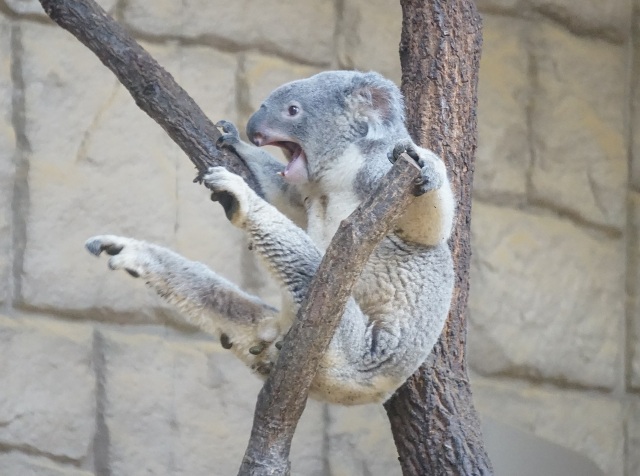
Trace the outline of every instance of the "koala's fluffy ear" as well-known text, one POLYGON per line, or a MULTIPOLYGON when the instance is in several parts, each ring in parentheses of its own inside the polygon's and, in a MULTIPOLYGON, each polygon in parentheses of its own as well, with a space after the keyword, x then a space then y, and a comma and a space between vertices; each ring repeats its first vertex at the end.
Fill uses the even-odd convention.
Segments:
POLYGON ((352 105, 357 116, 366 117, 370 129, 378 126, 387 127, 394 124, 404 124, 404 106, 402 96, 398 88, 393 82, 374 72, 357 74, 353 79, 352 84, 351 95, 352 105))

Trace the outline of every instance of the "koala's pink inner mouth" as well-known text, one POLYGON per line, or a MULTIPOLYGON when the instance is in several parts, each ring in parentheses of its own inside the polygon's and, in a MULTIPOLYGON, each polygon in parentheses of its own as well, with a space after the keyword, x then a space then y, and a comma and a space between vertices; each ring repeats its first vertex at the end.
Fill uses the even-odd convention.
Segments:
POLYGON ((282 173, 284 180, 289 183, 296 184, 304 183, 308 181, 307 159, 304 151, 300 145, 296 143, 288 141, 278 141, 271 144, 272 145, 280 147, 289 161, 282 173))

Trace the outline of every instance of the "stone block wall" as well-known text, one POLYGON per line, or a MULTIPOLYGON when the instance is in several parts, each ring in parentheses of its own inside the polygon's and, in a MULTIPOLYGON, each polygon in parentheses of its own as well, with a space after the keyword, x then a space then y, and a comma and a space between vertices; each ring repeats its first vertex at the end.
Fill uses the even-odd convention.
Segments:
MULTIPOLYGON (((86 253, 82 246, 87 237, 105 232, 135 236, 172 247, 192 259, 203 261, 236 283, 275 302, 278 295, 249 255, 241 234, 229 225, 218 205, 209 202, 206 191, 192 183, 193 166, 161 129, 137 108, 126 91, 86 48, 46 18, 36 0, 0 0, 0 193, 0 476, 234 475, 245 448, 260 382, 207 336, 172 325, 172 313, 138 283, 86 253)), ((476 404, 482 414, 588 456, 608 476, 635 476, 640 472, 640 0, 480 0, 485 26, 479 97, 479 146, 475 179, 469 345, 476 404)), ((402 10, 396 0, 244 0, 240 1, 102 0, 101 4, 123 23, 214 119, 226 118, 242 124, 274 86, 330 68, 376 69, 399 83, 398 43, 402 10)), ((345 476, 400 474, 388 425, 381 407, 338 408, 311 402, 294 441, 293 474, 345 476)))

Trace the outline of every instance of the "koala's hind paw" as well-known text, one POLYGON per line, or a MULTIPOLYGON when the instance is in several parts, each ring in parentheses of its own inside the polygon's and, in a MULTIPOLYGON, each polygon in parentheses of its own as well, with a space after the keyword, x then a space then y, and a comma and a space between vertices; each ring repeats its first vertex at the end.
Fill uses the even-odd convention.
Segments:
POLYGON ((134 277, 146 277, 148 271, 147 260, 143 258, 143 250, 146 244, 137 240, 113 235, 100 235, 88 239, 85 245, 88 251, 98 257, 104 251, 111 256, 108 262, 109 268, 113 270, 123 269, 129 274, 134 277))
POLYGON ((414 159, 421 170, 422 178, 416 185, 414 192, 414 196, 420 196, 427 192, 440 188, 444 183, 442 175, 437 169, 435 161, 441 160, 437 156, 430 151, 425 149, 419 149, 409 140, 398 142, 393 150, 389 152, 387 156, 391 163, 395 163, 399 158, 402 153, 407 153, 413 159, 414 159))
POLYGON ((218 149, 227 148, 234 149, 234 146, 240 142, 240 137, 239 132, 235 125, 231 122, 224 120, 216 122, 215 126, 223 130, 223 134, 216 140, 216 146, 218 149))

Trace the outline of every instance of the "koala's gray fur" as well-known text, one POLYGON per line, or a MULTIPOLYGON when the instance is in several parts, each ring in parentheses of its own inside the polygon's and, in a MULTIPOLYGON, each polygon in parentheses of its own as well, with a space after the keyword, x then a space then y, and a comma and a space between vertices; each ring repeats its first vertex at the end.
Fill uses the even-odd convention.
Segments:
POLYGON ((413 144, 404 125, 403 102, 397 86, 375 73, 332 71, 286 84, 273 91, 247 124, 248 137, 257 145, 273 144, 281 146, 290 157, 287 168, 261 149, 240 141, 234 126, 224 121, 221 146, 233 148, 243 158, 261 183, 266 200, 259 197, 240 177, 216 166, 203 178, 223 204, 231 223, 247 232, 252 249, 284 291, 283 308, 280 312, 238 288, 200 263, 191 262, 169 250, 134 239, 105 235, 89 239, 86 247, 97 256, 102 250, 111 255, 109 266, 141 278, 161 296, 181 310, 186 321, 221 337, 221 343, 259 374, 267 375, 277 357, 278 348, 305 296, 325 250, 341 220, 347 217, 391 167, 388 156, 393 160, 404 150, 417 160, 423 172, 423 183, 416 188, 417 197, 399 220, 394 231, 377 246, 366 265, 312 385, 312 396, 334 403, 355 404, 386 400, 425 360, 441 331, 449 308, 454 279, 451 256, 446 242, 450 234, 454 212, 454 202, 444 163, 431 152, 413 144))

